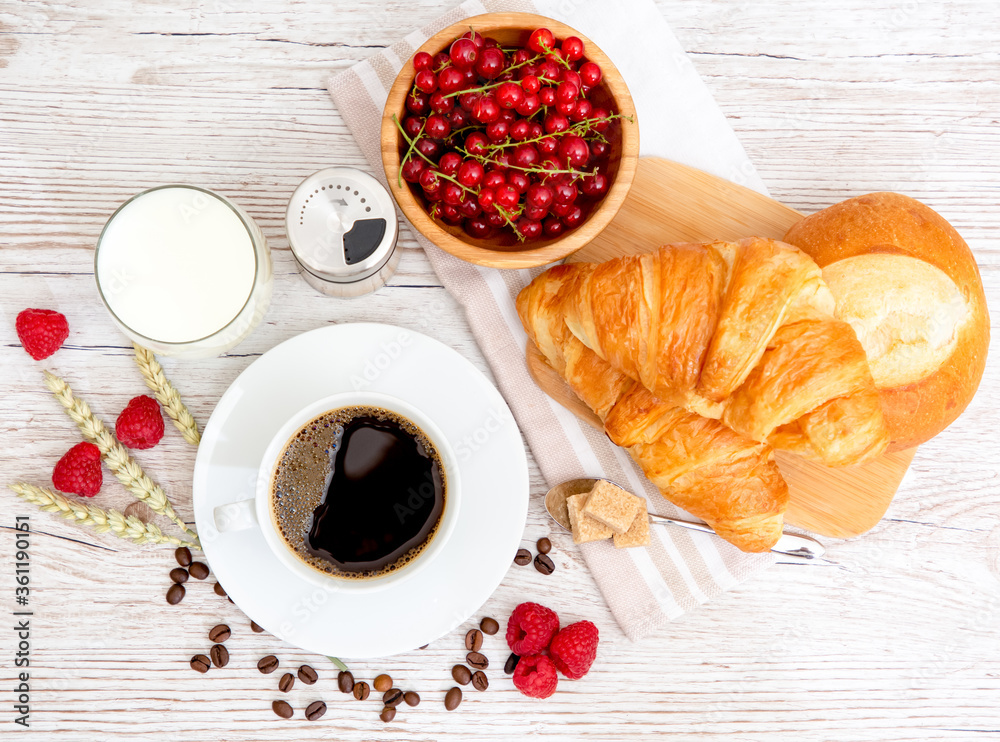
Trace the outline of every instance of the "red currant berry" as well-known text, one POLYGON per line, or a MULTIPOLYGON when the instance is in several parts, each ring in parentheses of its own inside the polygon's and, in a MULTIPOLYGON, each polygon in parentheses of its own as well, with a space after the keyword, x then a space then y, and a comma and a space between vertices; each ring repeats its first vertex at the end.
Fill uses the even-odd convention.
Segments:
POLYGON ((540 91, 539 95, 542 106, 554 106, 556 102, 556 93, 555 88, 549 87, 543 87, 540 91))
POLYGON ((521 214, 527 219, 540 221, 548 215, 549 211, 548 207, 541 207, 530 204, 526 204, 521 214))
POLYGON ((441 218, 446 222, 452 225, 459 225, 463 219, 456 206, 448 204, 444 204, 441 208, 441 218))
POLYGON ((428 193, 439 190, 442 182, 437 171, 435 169, 428 167, 420 173, 419 179, 419 183, 423 190, 428 193))
POLYGON ((493 80, 502 74, 506 65, 506 59, 504 53, 498 48, 489 47, 482 50, 476 63, 475 68, 476 72, 483 77, 489 80, 493 80))
MULTIPOLYGON (((589 100, 581 98, 575 102, 575 109, 570 116, 571 120, 575 122, 579 122, 585 120, 591 116, 592 110, 592 105, 589 100)), ((433 99, 432 101, 432 109, 433 107, 433 99)))
POLYGON ((541 106, 541 101, 539 95, 534 93, 526 94, 516 109, 517 113, 525 117, 529 117, 539 110, 541 106))
POLYGON ((477 196, 477 201, 483 210, 488 213, 492 210, 494 212, 495 191, 491 188, 487 187, 482 187, 477 196))
POLYGON ((446 152, 441 157, 438 164, 438 168, 440 172, 450 177, 454 177, 463 161, 461 156, 456 152, 446 152))
POLYGON ((521 217, 516 223, 516 231, 527 241, 531 241, 539 239, 542 234, 542 224, 540 221, 521 217))
POLYGON ((516 208, 520 196, 519 192, 510 185, 504 185, 495 190, 495 205, 507 211, 511 211, 516 208))
POLYGON ((546 133, 551 134, 557 133, 565 131, 569 128, 569 121, 567 117, 557 113, 546 116, 544 122, 544 129, 546 133))
POLYGON ((444 52, 440 52, 433 57, 432 70, 437 73, 441 72, 442 70, 451 65, 450 56, 444 52))
POLYGON ((451 125, 443 115, 435 114, 428 117, 424 129, 424 133, 428 136, 434 139, 446 139, 451 132, 451 125))
POLYGON ((438 87, 441 92, 447 94, 461 90, 465 83, 465 78, 463 73, 455 67, 447 67, 438 74, 438 87))
POLYGON ((415 89, 410 92, 406 99, 406 109, 412 113, 420 115, 426 114, 429 109, 429 95, 415 89))
POLYGON ((602 76, 602 72, 600 67, 596 63, 588 61, 582 64, 579 69, 579 74, 584 85, 592 88, 600 83, 602 76))
POLYGON ((524 93, 527 94, 538 93, 541 87, 539 79, 533 75, 525 75, 521 77, 521 87, 524 93))
POLYGON ((565 231, 565 226, 559 218, 554 216, 550 216, 543 221, 543 231, 546 237, 553 238, 560 237, 565 231))
POLYGON ((549 29, 543 28, 538 28, 531 33, 528 43, 528 47, 530 50, 540 54, 555 48, 555 39, 553 34, 549 29))
MULTIPOLYGON (((586 165, 590 157, 590 153, 589 148, 585 140, 577 136, 569 135, 562 138, 559 149, 559 154, 566 161, 569 166, 576 168, 580 168, 586 165)), ((430 123, 430 119, 428 119, 428 127, 430 123)))
POLYGON ((583 84, 580 76, 575 70, 563 69, 560 74, 560 80, 563 82, 569 82, 575 84, 578 89, 583 89, 583 84))
POLYGON ((550 60, 546 60, 539 65, 538 77, 539 77, 543 80, 551 82, 555 82, 559 79, 560 69, 556 62, 550 60))
POLYGON ((599 132, 605 131, 610 124, 609 116, 610 116, 609 112, 605 109, 601 107, 594 107, 591 116, 593 130, 599 132))
POLYGON ((417 183, 423 171, 427 169, 428 165, 421 157, 412 157, 402 165, 402 176, 404 180, 410 183, 417 183))
POLYGON ((426 93, 432 93, 437 89, 438 83, 438 78, 431 70, 425 69, 416 73, 414 80, 415 87, 426 93))
POLYGON ((431 70, 433 62, 433 57, 429 53, 421 51, 416 53, 413 58, 413 64, 415 71, 431 70))
POLYGON ((473 117, 480 122, 486 124, 493 122, 500 116, 500 108, 495 98, 490 95, 484 95, 477 100, 472 110, 473 117))
POLYGON ((554 198, 553 190, 548 186, 537 183, 530 185, 526 193, 526 202, 531 205, 536 207, 548 209, 553 202, 554 198))
POLYGON ((575 100, 579 93, 579 87, 573 83, 564 81, 559 83, 556 89, 556 102, 562 102, 575 101, 575 100))
POLYGON ((566 182, 558 183, 553 186, 554 201, 559 204, 569 204, 574 202, 578 194, 578 190, 576 186, 566 182))
POLYGON ((476 217, 465 221, 464 229, 468 235, 476 239, 487 239, 493 235, 494 229, 484 217, 476 217))
POLYGON ((474 30, 470 30, 463 34, 461 38, 470 39, 478 49, 482 50, 485 45, 485 38, 480 34, 474 30))
POLYGON ((592 160, 598 160, 604 157, 609 151, 609 144, 604 141, 597 140, 589 144, 590 148, 592 160))
POLYGON ((457 172, 456 178, 461 185, 469 189, 474 189, 480 184, 484 177, 485 173, 483 166, 478 162, 474 160, 465 160, 461 164, 457 172))
POLYGON ((528 49, 522 48, 518 48, 514 53, 512 59, 512 63, 516 65, 521 65, 528 61, 532 56, 528 49))
POLYGON ((549 136, 542 138, 536 143, 536 147, 539 151, 541 155, 546 156, 556 154, 559 148, 559 142, 557 138, 549 136))
POLYGON ((404 120, 403 127, 404 131, 411 139, 414 138, 420 134, 424 124, 425 119, 422 117, 411 115, 404 120))
POLYGON ((543 128, 541 124, 537 122, 532 122, 530 132, 530 139, 536 139, 541 138, 544 132, 543 128))
POLYGON ((471 154, 479 156, 486 154, 489 143, 487 136, 482 131, 473 131, 465 138, 465 150, 471 154))
POLYGON ((497 103, 504 109, 513 109, 523 102, 524 98, 524 92, 519 85, 513 82, 504 82, 496 89, 495 94, 497 103))
POLYGON ((576 205, 572 205, 565 215, 562 217, 562 221, 567 228, 568 229, 572 229, 578 226, 583 221, 584 213, 580 206, 576 205))
POLYGON ((485 37, 484 42, 484 48, 496 48, 500 46, 498 41, 491 37, 485 37))
POLYGON ((507 122, 509 124, 513 124, 517 117, 515 112, 511 110, 501 108, 500 113, 498 120, 507 122))
POLYGON ((531 183, 530 179, 525 173, 518 171, 511 171, 507 177, 508 186, 513 188, 518 194, 522 194, 526 192, 531 183))
POLYGON ((566 215, 574 208, 575 204, 567 204, 555 202, 550 209, 553 215, 561 219, 566 215))
POLYGON ((583 41, 576 36, 570 36, 563 40, 560 47, 566 60, 572 62, 579 60, 583 57, 585 49, 583 41))
POLYGON ((453 42, 449 50, 449 55, 452 62, 455 66, 462 70, 470 69, 474 66, 478 58, 479 51, 475 43, 469 38, 461 37, 453 42))
POLYGON ((460 129, 466 126, 469 121, 469 113, 464 109, 459 106, 454 108, 448 115, 448 118, 453 130, 460 129))
POLYGON ((495 213, 486 214, 486 220, 489 225, 495 228, 506 226, 506 218, 493 208, 495 213))
POLYGON ((505 149, 493 157, 493 165, 495 169, 505 173, 510 163, 510 152, 505 149))
POLYGON ((435 161, 442 155, 443 146, 439 141, 423 137, 416 142, 415 147, 424 157, 435 161))
POLYGON ((482 210, 478 203, 474 194, 467 193, 463 199, 462 203, 458 207, 459 212, 466 217, 478 217, 482 212, 482 210))
POLYGON ((528 169, 534 166, 541 158, 537 149, 530 144, 521 143, 515 147, 511 159, 511 164, 517 167, 528 169))
POLYGON ((583 177, 581 180, 580 188, 583 195, 589 198, 596 199, 603 197, 607 192, 609 185, 609 180, 604 174, 599 172, 592 175, 583 177))
POLYGON ((463 93, 458 96, 459 104, 460 106, 469 112, 472 113, 479 100, 482 98, 482 94, 477 92, 470 92, 472 91, 463 93))
POLYGON ((506 179, 503 173, 498 170, 490 170, 484 177, 483 183, 484 189, 489 189, 494 190, 506 184, 506 179))
POLYGON ((577 101, 558 101, 555 107, 556 112, 568 118, 574 115, 577 107, 577 101))
POLYGON ((530 133, 530 124, 527 120, 521 119, 513 124, 510 128, 510 136, 516 141, 522 141, 528 138, 530 133))
POLYGON ((473 67, 468 69, 462 70, 465 80, 465 88, 472 88, 477 87, 478 79, 478 74, 473 67))
POLYGON ((451 205, 457 207, 462 201, 464 197, 464 192, 460 186, 454 183, 446 182, 443 186, 443 199, 445 204, 451 205))
POLYGON ((441 91, 437 91, 432 93, 429 99, 429 104, 430 110, 434 113, 442 115, 447 115, 454 109, 455 103, 454 98, 448 97, 441 91))
POLYGON ((510 124, 501 118, 496 121, 486 126, 485 133, 492 142, 503 142, 508 136, 510 128, 510 124))

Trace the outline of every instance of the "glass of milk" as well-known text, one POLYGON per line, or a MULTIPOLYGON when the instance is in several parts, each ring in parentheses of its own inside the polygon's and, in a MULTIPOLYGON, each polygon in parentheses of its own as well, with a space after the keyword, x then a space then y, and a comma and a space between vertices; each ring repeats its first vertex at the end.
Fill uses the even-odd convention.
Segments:
POLYGON ((261 321, 269 305, 273 283, 273 271, 266 239, 254 221, 235 203, 207 189, 186 185, 164 185, 139 193, 120 206, 107 223, 99 239, 95 256, 95 274, 100 295, 118 327, 133 341, 159 354, 188 358, 204 358, 219 355, 241 342, 261 321))

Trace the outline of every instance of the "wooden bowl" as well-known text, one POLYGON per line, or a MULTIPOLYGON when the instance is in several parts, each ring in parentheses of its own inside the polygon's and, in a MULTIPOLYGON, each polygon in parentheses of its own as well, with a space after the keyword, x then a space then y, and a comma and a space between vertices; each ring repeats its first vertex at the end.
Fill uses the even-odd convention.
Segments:
POLYGON ((406 117, 405 101, 415 75, 412 58, 406 62, 389 91, 381 126, 381 149, 383 165, 390 190, 405 216, 422 235, 447 252, 471 263, 500 268, 522 268, 538 266, 562 259, 587 244, 610 223, 624 201, 636 170, 639 146, 639 133, 634 104, 625 82, 609 58, 590 40, 571 27, 547 17, 523 13, 491 13, 466 19, 440 31, 419 48, 433 55, 447 50, 453 40, 472 28, 484 36, 494 38, 503 46, 526 46, 531 31, 541 26, 550 29, 558 40, 575 35, 585 42, 586 58, 598 64, 602 71, 602 81, 588 96, 595 106, 603 106, 632 120, 614 120, 604 134, 610 145, 607 172, 610 185, 605 197, 596 203, 578 227, 557 238, 520 243, 508 228, 488 239, 475 239, 464 232, 460 226, 449 226, 430 217, 425 208, 419 186, 404 182, 399 186, 397 179, 401 158, 405 152, 402 147, 403 140, 392 118, 394 113, 401 122, 406 117))

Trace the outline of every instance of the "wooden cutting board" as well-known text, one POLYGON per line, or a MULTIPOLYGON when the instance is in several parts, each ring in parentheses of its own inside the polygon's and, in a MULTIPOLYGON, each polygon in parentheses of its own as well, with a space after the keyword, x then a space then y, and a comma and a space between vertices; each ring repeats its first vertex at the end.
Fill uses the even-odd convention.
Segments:
MULTIPOLYGON (((756 192, 691 167, 658 158, 641 158, 632 188, 617 216, 597 238, 568 259, 572 262, 599 262, 624 255, 650 251, 670 242, 704 242, 716 239, 733 240, 749 236, 780 238, 803 214, 756 192)), ((790 498, 786 522, 821 535, 843 538, 861 535, 878 523, 886 511, 917 449, 885 455, 864 465, 842 468, 829 468, 785 452, 777 452, 778 465, 789 486, 790 498)), ((533 345, 529 344, 527 360, 531 375, 543 390, 586 422, 602 430, 601 422, 578 398, 533 345)))

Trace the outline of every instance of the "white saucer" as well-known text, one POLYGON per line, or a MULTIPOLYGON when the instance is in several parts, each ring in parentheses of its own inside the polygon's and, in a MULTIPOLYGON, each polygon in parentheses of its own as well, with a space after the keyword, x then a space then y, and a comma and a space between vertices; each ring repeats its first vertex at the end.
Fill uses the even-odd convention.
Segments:
POLYGON ((267 352, 240 375, 221 398, 205 428, 194 469, 193 496, 196 523, 210 567, 235 603, 253 620, 273 635, 309 651, 344 658, 373 658, 405 652, 428 643, 451 631, 476 612, 495 590, 510 567, 524 531, 529 493, 527 462, 520 433, 502 396, 473 365, 449 347, 424 335, 389 325, 361 323, 329 326, 296 336, 267 352), (411 578, 378 591, 351 594, 319 588, 290 571, 269 549, 259 528, 221 533, 215 527, 213 512, 219 506, 253 497, 259 462, 272 437, 290 416, 316 399, 357 388, 394 395, 420 409, 438 425, 456 454, 462 485, 461 509, 455 531, 435 559, 411 578))

